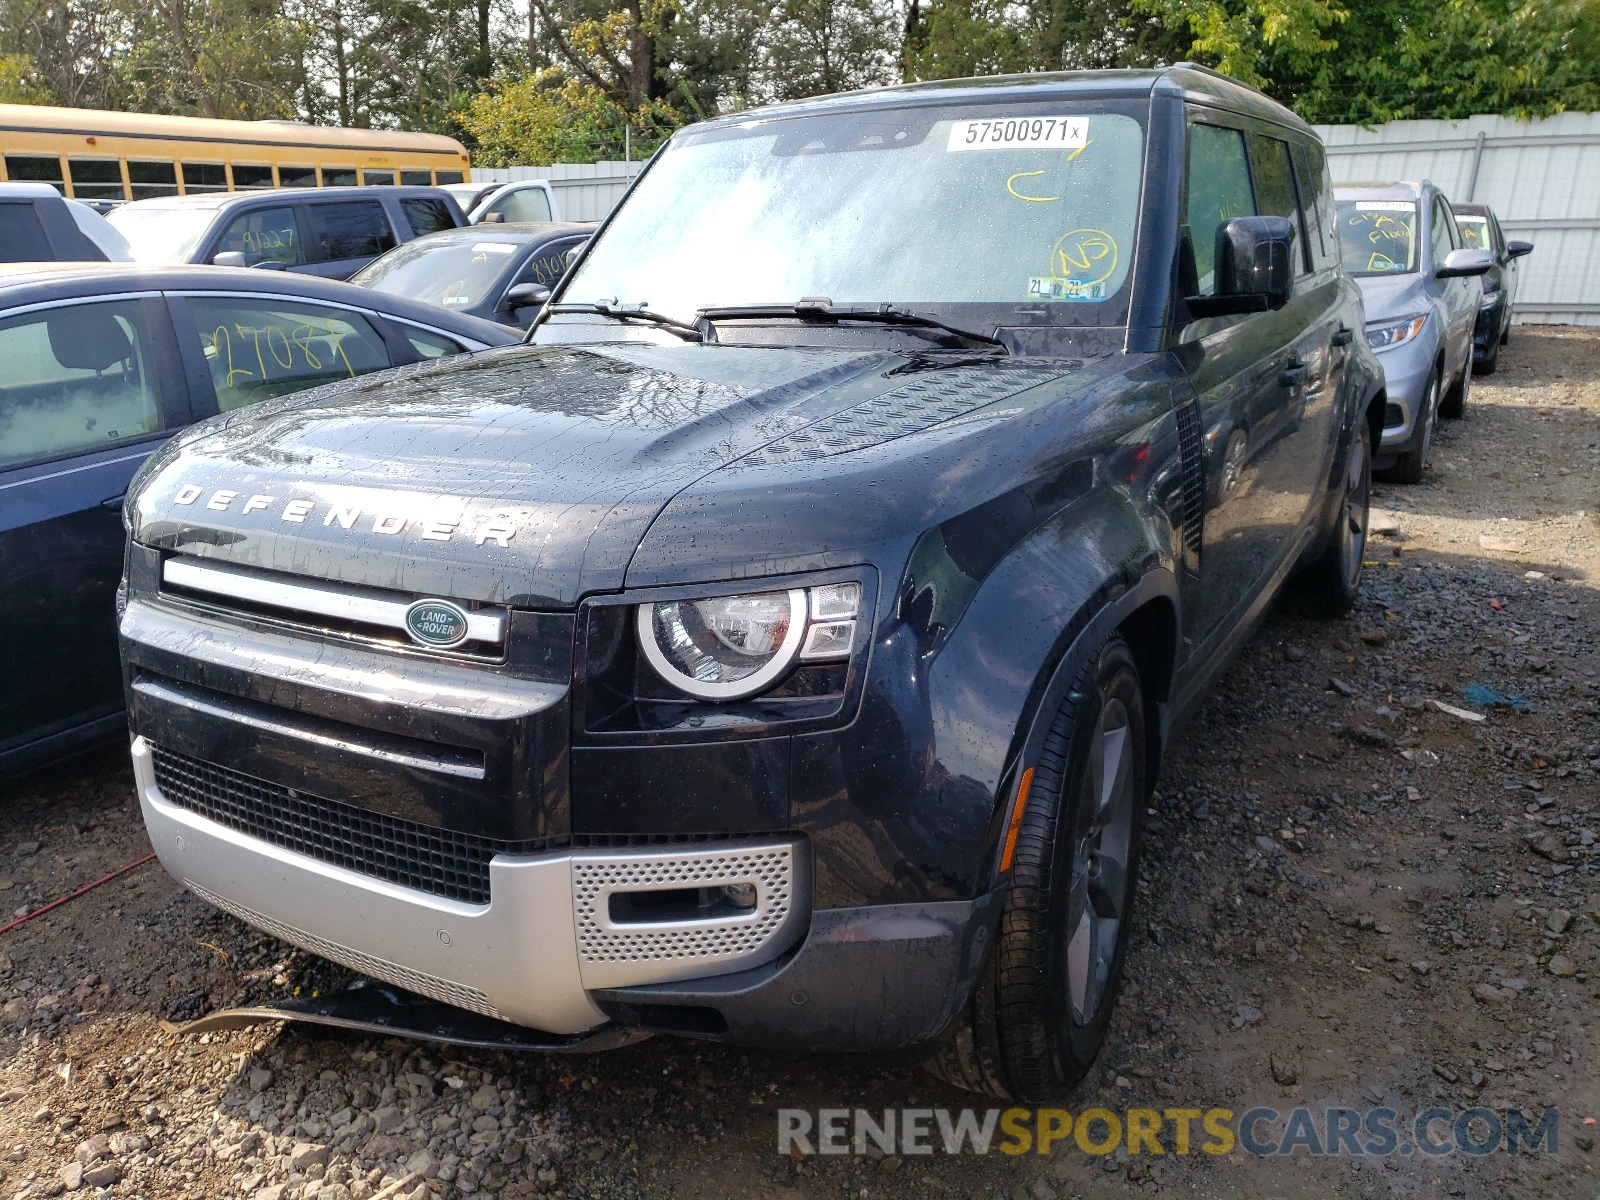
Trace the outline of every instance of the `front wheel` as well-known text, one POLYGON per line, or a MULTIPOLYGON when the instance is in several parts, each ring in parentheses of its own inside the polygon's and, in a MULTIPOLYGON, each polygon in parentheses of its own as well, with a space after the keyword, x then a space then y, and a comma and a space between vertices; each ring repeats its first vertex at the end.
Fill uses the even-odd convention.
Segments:
POLYGON ((932 1073, 952 1084, 993 1096, 1038 1102, 1061 1100, 1091 1071, 1110 1027, 1129 938, 1145 791, 1145 716, 1139 674, 1127 643, 1114 635, 1079 676, 1055 715, 1026 796, 996 944, 953 1040, 927 1064, 932 1073))
POLYGON ((1308 616, 1335 618, 1344 616, 1356 603, 1362 579, 1369 518, 1371 479, 1371 434, 1365 419, 1359 417, 1345 462, 1345 476, 1336 527, 1322 556, 1291 579, 1285 598, 1289 609, 1308 616))
POLYGON ((1424 469, 1431 452, 1431 443, 1439 405, 1440 387, 1440 374, 1436 371, 1429 376, 1417 420, 1419 424, 1414 447, 1398 457, 1389 473, 1398 482, 1409 484, 1421 483, 1424 475, 1424 469))

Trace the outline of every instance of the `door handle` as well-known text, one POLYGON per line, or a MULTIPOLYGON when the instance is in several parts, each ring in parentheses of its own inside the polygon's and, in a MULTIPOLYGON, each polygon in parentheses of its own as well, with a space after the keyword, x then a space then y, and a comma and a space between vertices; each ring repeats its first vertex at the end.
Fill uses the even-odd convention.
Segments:
POLYGON ((1334 333, 1330 343, 1335 347, 1340 347, 1348 345, 1353 341, 1353 331, 1345 327, 1341 327, 1338 331, 1334 333))
POLYGON ((100 506, 109 511, 120 513, 124 505, 126 498, 126 492, 101 501, 100 506))

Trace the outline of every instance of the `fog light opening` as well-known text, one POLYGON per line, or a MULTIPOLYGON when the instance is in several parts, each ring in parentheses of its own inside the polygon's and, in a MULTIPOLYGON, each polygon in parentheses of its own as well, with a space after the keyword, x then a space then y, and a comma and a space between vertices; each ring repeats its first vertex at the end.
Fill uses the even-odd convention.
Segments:
POLYGON ((725 885, 721 889, 722 896, 731 906, 743 910, 753 909, 756 905, 758 897, 756 885, 752 883, 736 883, 725 885))

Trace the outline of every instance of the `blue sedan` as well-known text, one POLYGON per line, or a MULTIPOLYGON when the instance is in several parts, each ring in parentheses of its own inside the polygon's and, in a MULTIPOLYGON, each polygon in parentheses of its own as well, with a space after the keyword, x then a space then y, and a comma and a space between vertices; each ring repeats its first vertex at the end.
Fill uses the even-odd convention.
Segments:
POLYGON ((154 267, 129 264, 39 263, 0 266, 0 564, 0 604, 7 636, 4 671, 0 673, 0 775, 65 753, 125 727, 113 605, 123 558, 122 502, 130 480, 143 461, 174 432, 196 421, 252 403, 335 380, 514 342, 517 332, 467 315, 308 276, 212 267, 154 267))

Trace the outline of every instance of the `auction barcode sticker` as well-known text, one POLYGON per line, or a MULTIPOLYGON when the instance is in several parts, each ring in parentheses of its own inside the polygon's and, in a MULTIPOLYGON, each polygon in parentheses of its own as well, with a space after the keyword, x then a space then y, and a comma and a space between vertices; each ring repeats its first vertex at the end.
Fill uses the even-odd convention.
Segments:
POLYGON ((1088 117, 995 117, 982 119, 957 120, 952 124, 947 147, 947 152, 995 149, 1030 148, 1082 148, 1088 142, 1088 117))

